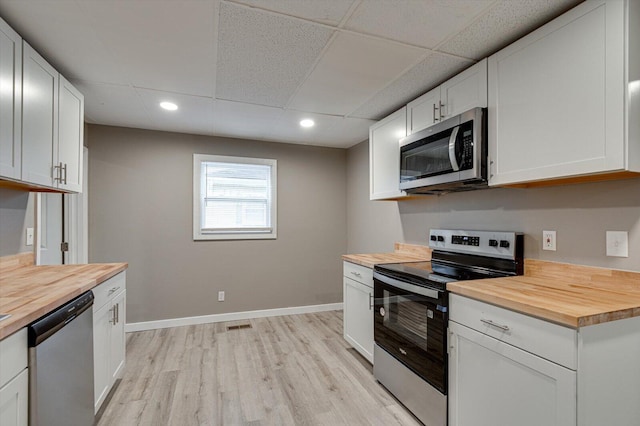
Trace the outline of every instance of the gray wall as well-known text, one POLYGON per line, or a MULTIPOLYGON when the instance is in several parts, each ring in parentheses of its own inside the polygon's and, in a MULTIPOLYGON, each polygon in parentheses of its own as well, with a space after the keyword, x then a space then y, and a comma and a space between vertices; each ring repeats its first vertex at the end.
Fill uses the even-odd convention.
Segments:
POLYGON ((34 227, 35 216, 34 215, 34 205, 35 193, 31 193, 13 189, 4 188, 0 188, 0 256, 4 256, 13 255, 19 253, 33 251, 33 246, 26 246, 26 227, 34 227))
POLYGON ((553 261, 640 271, 640 178, 616 181, 530 189, 511 189, 503 188, 436 196, 428 196, 402 201, 369 201, 368 160, 368 141, 349 148, 347 158, 348 180, 347 188, 348 236, 348 253, 388 252, 396 241, 427 245, 427 235, 430 228, 452 228, 490 230, 512 230, 525 232, 525 257, 553 261), (606 257, 605 234, 606 230, 629 231, 629 258, 606 257), (557 230, 557 252, 541 251, 541 230, 557 230))
POLYGON ((127 322, 134 322, 263 309, 342 302, 342 265, 340 255, 346 252, 346 150, 150 131, 91 125, 89 131, 89 208, 90 262, 128 262, 127 322), (194 153, 276 158, 278 163, 278 239, 245 241, 192 241, 192 157, 194 153), (218 290, 226 291, 226 302, 217 302, 218 290))

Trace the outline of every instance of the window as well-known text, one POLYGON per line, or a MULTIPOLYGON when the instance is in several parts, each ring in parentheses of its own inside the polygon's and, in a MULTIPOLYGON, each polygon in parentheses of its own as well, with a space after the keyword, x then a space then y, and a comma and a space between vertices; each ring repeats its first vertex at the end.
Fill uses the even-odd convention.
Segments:
POLYGON ((193 211, 194 221, 193 236, 194 240, 258 239, 276 239, 276 160, 198 154, 194 154, 194 200, 193 211))

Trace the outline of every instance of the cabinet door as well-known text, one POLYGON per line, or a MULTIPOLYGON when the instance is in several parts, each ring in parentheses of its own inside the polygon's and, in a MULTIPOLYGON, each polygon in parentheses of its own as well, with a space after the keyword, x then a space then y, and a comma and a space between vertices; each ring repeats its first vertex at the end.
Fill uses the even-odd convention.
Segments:
POLYGON ((450 320, 449 327, 449 425, 454 426, 538 426, 542 425, 555 426, 576 426, 576 372, 458 324, 450 320))
POLYGON ((22 97, 21 93, 22 87, 22 38, 0 18, 0 176, 15 179, 21 179, 21 107, 22 97))
POLYGON ((440 88, 441 100, 442 98, 441 114, 444 119, 457 115, 476 107, 487 108, 487 60, 484 59, 471 67, 442 84, 440 88))
POLYGON ((374 342, 373 323, 373 289, 365 285, 345 277, 343 278, 344 316, 344 338, 361 354, 370 362, 373 363, 373 346, 374 342))
POLYGON ((111 386, 110 359, 111 332, 113 319, 113 311, 111 303, 107 303, 94 312, 93 324, 94 330, 94 410, 97 412, 107 395, 111 386))
POLYGON ((400 155, 399 140, 406 136, 406 108, 402 108, 370 127, 369 139, 370 173, 370 200, 393 199, 402 197, 407 194, 399 189, 400 177, 400 155))
POLYGON ((428 127, 440 121, 441 117, 440 105, 441 97, 441 88, 439 86, 407 104, 407 134, 411 134, 428 127))
POLYGON ((0 389, 0 425, 5 426, 28 426, 28 368, 24 370, 0 389))
POLYGON ((22 180, 27 182, 51 187, 55 183, 53 177, 59 175, 57 170, 54 174, 53 162, 54 152, 57 152, 58 134, 58 81, 59 75, 55 69, 50 65, 32 48, 27 43, 23 43, 23 93, 22 138, 22 180))
POLYGON ((60 75, 59 84, 59 129, 57 158, 53 164, 62 164, 62 179, 57 183, 59 188, 75 192, 82 192, 83 141, 84 119, 84 96, 64 78, 60 75))
POLYGON ((125 313, 126 290, 115 297, 112 303, 112 307, 115 311, 114 317, 116 322, 111 326, 110 347, 110 379, 112 385, 118 377, 119 379, 122 375, 125 363, 125 335, 124 328, 126 311, 125 313))
POLYGON ((489 183, 493 185, 508 184, 554 179, 625 169, 624 101, 625 97, 624 70, 624 1, 589 1, 580 5, 489 58, 488 66, 489 106, 489 152, 491 167, 489 183))

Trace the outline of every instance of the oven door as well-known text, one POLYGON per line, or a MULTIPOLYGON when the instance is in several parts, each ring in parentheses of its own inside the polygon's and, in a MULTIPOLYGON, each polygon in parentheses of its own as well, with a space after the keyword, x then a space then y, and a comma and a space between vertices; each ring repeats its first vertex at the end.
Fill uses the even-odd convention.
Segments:
POLYGON ((418 286, 376 273, 374 279, 375 308, 374 313, 374 339, 377 344, 445 395, 447 391, 447 358, 446 354, 447 308, 447 292, 418 286))

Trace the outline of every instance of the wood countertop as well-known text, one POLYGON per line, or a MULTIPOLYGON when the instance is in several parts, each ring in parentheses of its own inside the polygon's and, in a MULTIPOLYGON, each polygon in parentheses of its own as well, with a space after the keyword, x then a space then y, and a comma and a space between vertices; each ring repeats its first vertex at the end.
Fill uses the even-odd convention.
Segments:
POLYGON ((410 244, 396 243, 394 247, 395 251, 391 253, 365 254, 351 254, 343 255, 342 259, 346 261, 370 268, 372 268, 377 264, 408 262, 422 262, 431 260, 431 248, 424 246, 410 244))
POLYGON ((526 259, 524 276, 456 282, 447 284, 448 291, 574 328, 582 327, 622 319, 640 316, 640 272, 623 271, 536 260, 526 259))
POLYGON ((84 292, 91 289, 129 267, 127 263, 37 266, 21 264, 21 261, 0 261, 0 313, 12 315, 8 318, 0 321, 0 340, 8 336, 42 316, 84 292))

